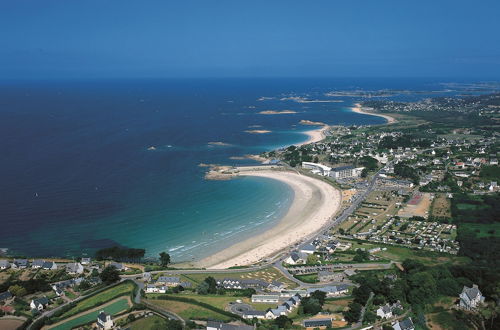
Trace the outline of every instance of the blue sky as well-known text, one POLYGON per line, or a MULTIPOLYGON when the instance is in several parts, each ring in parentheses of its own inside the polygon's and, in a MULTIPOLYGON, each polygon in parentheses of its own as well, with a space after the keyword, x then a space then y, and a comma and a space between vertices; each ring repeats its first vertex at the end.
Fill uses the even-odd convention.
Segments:
POLYGON ((315 76, 342 77, 399 77, 404 76, 500 78, 500 1, 426 0, 413 1, 371 0, 260 1, 220 0, 147 1, 105 0, 14 1, 0 0, 0 78, 62 78, 165 77, 290 76, 300 77, 315 76))

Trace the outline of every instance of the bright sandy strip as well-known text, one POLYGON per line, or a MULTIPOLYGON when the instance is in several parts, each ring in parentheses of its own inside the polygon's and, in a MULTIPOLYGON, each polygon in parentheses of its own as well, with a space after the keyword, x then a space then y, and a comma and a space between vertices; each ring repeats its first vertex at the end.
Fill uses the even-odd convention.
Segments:
POLYGON ((325 137, 325 132, 328 128, 328 126, 325 126, 318 129, 302 132, 307 135, 308 135, 309 139, 304 142, 297 144, 296 145, 296 146, 300 146, 316 142, 322 141, 325 137))
POLYGON ((229 267, 253 264, 262 260, 267 257, 276 255, 277 253, 311 237, 321 230, 328 226, 332 217, 338 211, 341 201, 341 193, 331 185, 323 181, 299 174, 295 172, 266 170, 241 170, 240 175, 269 178, 281 181, 289 185, 294 190, 294 199, 287 213, 277 225, 263 233, 236 244, 196 263, 196 266, 212 269, 224 269, 229 267))
POLYGON ((389 125, 390 124, 397 122, 396 121, 394 118, 388 115, 381 114, 377 113, 368 112, 365 110, 363 108, 360 103, 356 103, 355 105, 356 106, 351 108, 352 111, 358 113, 375 116, 378 116, 386 119, 389 125))

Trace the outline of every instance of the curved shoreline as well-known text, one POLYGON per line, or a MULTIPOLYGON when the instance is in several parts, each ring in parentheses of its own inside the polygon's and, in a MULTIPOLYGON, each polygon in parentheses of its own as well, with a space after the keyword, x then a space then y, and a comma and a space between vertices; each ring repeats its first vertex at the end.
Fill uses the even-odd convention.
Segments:
POLYGON ((392 124, 398 121, 394 118, 388 115, 370 112, 366 111, 366 108, 363 108, 360 103, 356 103, 354 107, 351 108, 351 111, 354 112, 367 115, 376 116, 381 117, 387 120, 387 124, 392 124))
POLYGON ((300 146, 308 144, 322 141, 326 136, 325 131, 330 127, 325 125, 326 126, 320 127, 322 128, 301 132, 304 134, 308 136, 308 138, 306 141, 296 144, 296 146, 300 146))
POLYGON ((296 172, 251 169, 247 170, 242 169, 239 175, 261 177, 278 180, 290 186, 294 192, 294 198, 288 211, 278 224, 263 233, 246 239, 195 263, 195 266, 212 269, 221 269, 252 264, 262 261, 266 258, 275 255, 279 252, 289 248, 321 230, 329 223, 340 207, 341 199, 340 191, 327 183, 317 179, 302 175, 296 172))

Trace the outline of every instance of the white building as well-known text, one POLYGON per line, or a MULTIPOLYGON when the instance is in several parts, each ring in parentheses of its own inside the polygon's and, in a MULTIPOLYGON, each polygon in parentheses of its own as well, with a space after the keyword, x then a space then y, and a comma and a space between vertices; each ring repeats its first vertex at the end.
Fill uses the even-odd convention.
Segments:
POLYGON ((278 303, 280 295, 278 294, 269 294, 267 295, 252 295, 251 300, 254 303, 278 303))
POLYGON ((82 274, 84 271, 84 267, 79 263, 70 263, 66 264, 66 272, 70 274, 82 274))
POLYGON ((103 311, 102 311, 98 314, 97 321, 97 327, 100 329, 108 330, 113 328, 114 324, 111 318, 111 315, 107 314, 103 311))
POLYGON ((302 162, 302 168, 309 169, 310 169, 312 173, 324 176, 328 176, 330 173, 331 168, 327 166, 321 164, 309 162, 302 162))
POLYGON ((330 172, 329 171, 329 176, 334 178, 335 179, 355 178, 360 177, 364 167, 354 168, 356 167, 350 166, 342 166, 340 167, 332 168, 330 172))
POLYGON ((465 286, 459 296, 460 297, 460 301, 459 305, 461 309, 462 308, 466 310, 472 310, 477 308, 480 304, 484 302, 484 298, 478 288, 478 286, 474 284, 471 289, 465 286))
POLYGON ((41 311, 48 305, 49 301, 47 297, 40 297, 42 298, 38 298, 31 300, 30 305, 31 309, 41 311))

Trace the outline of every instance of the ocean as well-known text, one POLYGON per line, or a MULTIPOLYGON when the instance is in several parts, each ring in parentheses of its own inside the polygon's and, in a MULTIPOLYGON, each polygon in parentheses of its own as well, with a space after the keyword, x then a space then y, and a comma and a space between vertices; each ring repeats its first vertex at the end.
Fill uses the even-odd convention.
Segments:
POLYGON ((0 87, 0 150, 2 157, 0 164, 0 248, 5 248, 13 255, 75 257, 92 254, 96 249, 117 245, 145 249, 148 257, 156 257, 161 250, 170 253, 175 262, 199 259, 274 225, 286 212, 293 198, 293 191, 283 183, 267 179, 246 177, 228 181, 208 181, 204 179, 205 168, 199 164, 255 164, 252 160, 239 158, 248 154, 255 154, 305 141, 308 137, 302 132, 315 128, 298 124, 302 120, 318 121, 333 125, 369 125, 385 123, 385 119, 351 112, 349 108, 362 97, 356 96, 325 96, 325 92, 347 90, 371 90, 387 88, 430 91, 417 95, 393 95, 394 99, 407 99, 446 94, 450 91, 436 81, 394 79, 188 79, 157 80, 126 80, 1 82, 0 87), (266 115, 258 113, 267 110, 293 110, 294 114, 266 115), (251 134, 247 130, 269 130, 267 134, 251 134))

